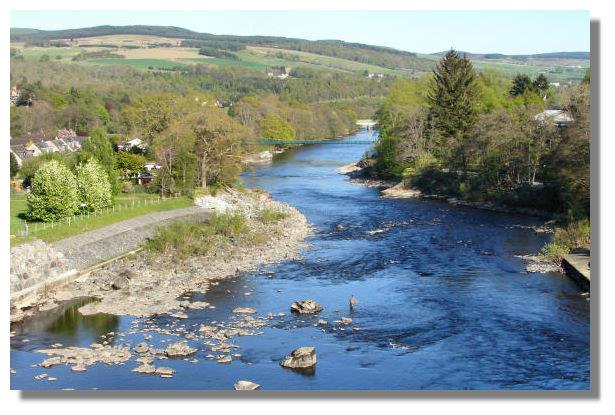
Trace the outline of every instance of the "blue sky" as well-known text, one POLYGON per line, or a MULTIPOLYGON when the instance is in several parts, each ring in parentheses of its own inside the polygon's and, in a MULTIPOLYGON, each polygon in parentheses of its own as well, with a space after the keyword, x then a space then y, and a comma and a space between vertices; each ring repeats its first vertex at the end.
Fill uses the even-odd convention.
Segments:
POLYGON ((312 39, 334 39, 393 47, 399 49, 422 53, 438 52, 452 47, 458 50, 480 53, 493 52, 509 54, 522 54, 563 51, 590 51, 590 20, 588 11, 494 11, 490 12, 472 11, 445 12, 441 11, 338 11, 304 11, 255 11, 251 12, 225 11, 78 11, 13 11, 11 15, 11 26, 44 29, 60 29, 86 27, 100 25, 119 25, 140 24, 178 26, 196 31, 217 34, 256 35, 269 35, 312 39))

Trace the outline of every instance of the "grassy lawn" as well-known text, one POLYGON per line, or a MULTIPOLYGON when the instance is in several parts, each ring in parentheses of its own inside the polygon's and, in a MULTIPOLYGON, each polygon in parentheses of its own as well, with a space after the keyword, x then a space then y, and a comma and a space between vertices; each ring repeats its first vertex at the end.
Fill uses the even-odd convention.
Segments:
POLYGON ((170 198, 159 200, 157 195, 141 193, 131 195, 119 195, 115 200, 114 208, 110 208, 95 215, 91 214, 88 216, 84 215, 72 217, 69 224, 66 220, 53 224, 29 223, 29 237, 23 237, 18 236, 24 225, 24 216, 27 210, 26 198, 25 194, 11 195, 10 204, 10 223, 11 245, 17 245, 35 239, 41 239, 47 242, 53 242, 88 231, 103 227, 120 221, 155 212, 164 211, 193 206, 193 201, 187 197, 170 198))

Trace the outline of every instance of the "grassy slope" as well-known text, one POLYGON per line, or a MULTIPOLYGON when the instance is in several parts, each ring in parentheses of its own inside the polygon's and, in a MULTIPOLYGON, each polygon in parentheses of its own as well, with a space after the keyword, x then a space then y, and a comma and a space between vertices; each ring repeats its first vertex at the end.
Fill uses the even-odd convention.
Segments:
POLYGON ((161 201, 157 201, 157 195, 147 194, 123 195, 117 197, 115 201, 115 211, 102 212, 98 215, 94 215, 77 217, 77 220, 71 220, 70 226, 65 222, 54 224, 53 228, 48 224, 37 223, 29 225, 29 236, 25 238, 17 236, 24 225, 24 215, 27 210, 26 196, 22 194, 10 196, 10 223, 11 245, 17 245, 36 238, 49 242, 53 242, 88 231, 106 226, 124 220, 151 213, 192 206, 193 202, 190 198, 184 197, 168 199, 161 201))

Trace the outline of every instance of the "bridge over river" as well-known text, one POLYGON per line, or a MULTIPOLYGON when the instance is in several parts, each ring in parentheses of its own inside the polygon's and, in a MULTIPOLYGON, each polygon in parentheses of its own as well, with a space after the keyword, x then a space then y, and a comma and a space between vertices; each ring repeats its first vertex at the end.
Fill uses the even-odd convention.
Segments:
MULTIPOLYGON (((257 145, 286 145, 284 146, 292 145, 315 144, 341 144, 358 145, 373 144, 375 140, 363 139, 341 139, 339 140, 335 139, 313 140, 286 140, 276 139, 262 138, 257 140, 257 145)), ((369 119, 356 120, 357 125, 370 130, 377 124, 377 121, 369 119)))

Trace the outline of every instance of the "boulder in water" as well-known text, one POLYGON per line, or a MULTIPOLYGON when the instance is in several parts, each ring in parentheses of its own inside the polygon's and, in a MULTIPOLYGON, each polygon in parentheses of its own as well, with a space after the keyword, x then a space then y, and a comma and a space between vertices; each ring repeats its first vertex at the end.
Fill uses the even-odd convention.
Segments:
POLYGON ((317 361, 316 356, 316 352, 314 347, 301 347, 294 350, 287 356, 282 360, 281 365, 288 368, 295 369, 303 369, 310 368, 316 365, 317 361))
POLYGON ((303 314, 315 314, 321 312, 324 308, 313 300, 308 299, 306 300, 302 300, 292 303, 291 307, 291 311, 296 313, 303 314))
POLYGON ((242 380, 241 380, 234 384, 234 389, 237 390, 254 390, 259 389, 261 385, 254 383, 250 381, 242 380))

